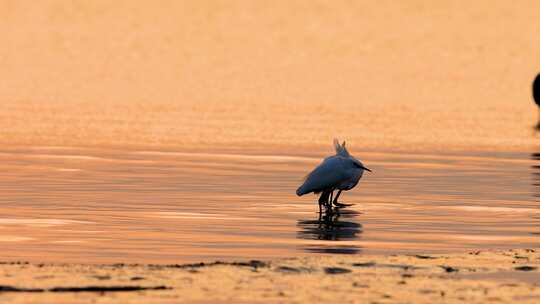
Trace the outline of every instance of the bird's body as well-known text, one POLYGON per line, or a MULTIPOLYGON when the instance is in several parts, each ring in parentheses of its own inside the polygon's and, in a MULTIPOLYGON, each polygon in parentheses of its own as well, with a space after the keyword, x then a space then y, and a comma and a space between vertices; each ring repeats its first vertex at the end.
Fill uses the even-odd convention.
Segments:
POLYGON ((332 196, 334 189, 339 191, 334 200, 334 205, 339 206, 345 206, 338 203, 337 199, 342 191, 346 191, 355 187, 358 183, 363 174, 364 170, 371 171, 367 168, 358 160, 349 154, 345 147, 345 142, 341 146, 336 139, 334 143, 336 151, 335 155, 325 158, 322 163, 315 168, 306 178, 303 184, 297 189, 296 194, 299 196, 312 192, 317 193, 322 193, 318 204, 326 204, 328 208, 328 198, 332 196))
POLYGON ((533 82, 532 88, 533 98, 535 102, 539 107, 540 105, 540 74, 538 74, 535 78, 533 82))
POLYGON ((354 166, 349 158, 336 155, 328 157, 308 175, 304 183, 298 188, 297 193, 300 196, 311 192, 318 193, 327 190, 350 190, 357 184, 363 173, 363 170, 354 166))
MULTIPOLYGON (((533 98, 536 104, 540 107, 540 74, 538 74, 535 78, 533 82, 532 88, 533 98)), ((537 130, 540 130, 540 109, 539 107, 538 114, 538 121, 536 126, 537 130)))

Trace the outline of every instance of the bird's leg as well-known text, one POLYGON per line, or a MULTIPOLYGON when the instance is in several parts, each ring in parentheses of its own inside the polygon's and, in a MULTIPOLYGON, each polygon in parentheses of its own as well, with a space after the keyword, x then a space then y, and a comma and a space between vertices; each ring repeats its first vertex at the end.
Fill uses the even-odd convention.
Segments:
POLYGON ((343 190, 339 190, 336 196, 333 201, 333 205, 337 207, 338 208, 343 208, 348 206, 352 206, 350 204, 346 204, 340 203, 339 204, 338 199, 342 191, 343 190))
POLYGON ((329 190, 328 192, 327 190, 328 195, 326 203, 326 207, 327 211, 331 212, 332 210, 332 204, 333 190, 329 190))
POLYGON ((338 199, 342 191, 343 190, 339 190, 336 195, 336 196, 333 201, 333 204, 336 205, 338 204, 338 199))
POLYGON ((332 192, 327 190, 325 191, 323 191, 319 199, 319 204, 325 206, 325 211, 327 212, 331 210, 332 206, 332 201, 330 200, 329 199, 332 192))
POLYGON ((326 191, 328 194, 327 199, 325 203, 325 207, 327 211, 332 205, 333 191, 326 191))
POLYGON ((324 205, 327 209, 329 204, 328 199, 329 195, 328 191, 323 191, 320 196, 318 202, 321 210, 321 205, 325 204, 324 205))
POLYGON ((329 203, 332 202, 333 198, 333 190, 330 190, 329 203))
POLYGON ((324 192, 322 192, 318 200, 319 204, 324 204, 326 201, 326 197, 325 199, 326 193, 324 192))

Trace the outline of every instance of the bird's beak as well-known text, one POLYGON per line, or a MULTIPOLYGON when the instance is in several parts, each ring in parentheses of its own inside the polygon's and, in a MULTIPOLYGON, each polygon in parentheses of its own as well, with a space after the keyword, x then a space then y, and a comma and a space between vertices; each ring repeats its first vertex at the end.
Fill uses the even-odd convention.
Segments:
POLYGON ((371 172, 372 172, 370 169, 363 166, 361 168, 364 170, 371 172))

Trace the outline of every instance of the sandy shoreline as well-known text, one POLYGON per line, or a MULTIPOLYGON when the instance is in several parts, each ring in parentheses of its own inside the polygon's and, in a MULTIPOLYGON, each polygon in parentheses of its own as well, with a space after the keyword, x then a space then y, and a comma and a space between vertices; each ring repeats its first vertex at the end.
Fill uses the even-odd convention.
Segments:
POLYGON ((502 251, 476 251, 460 254, 428 255, 341 255, 242 262, 224 262, 166 265, 118 264, 102 265, 66 264, 34 264, 22 262, 0 264, 0 301, 12 303, 46 302, 63 303, 108 303, 120 301, 124 303, 211 302, 246 303, 268 302, 273 303, 309 303, 320 302, 359 303, 481 303, 485 302, 506 303, 537 303, 540 299, 540 251, 536 249, 502 251))

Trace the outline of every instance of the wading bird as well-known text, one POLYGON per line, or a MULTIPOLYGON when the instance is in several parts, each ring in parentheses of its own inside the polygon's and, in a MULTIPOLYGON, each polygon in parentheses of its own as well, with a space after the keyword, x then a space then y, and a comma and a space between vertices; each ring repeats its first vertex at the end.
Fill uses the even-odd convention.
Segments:
MULTIPOLYGON (((534 80, 533 83, 532 88, 533 98, 536 104, 540 107, 540 74, 538 74, 534 80)), ((538 121, 536 127, 539 131, 540 129, 540 109, 539 107, 538 117, 538 121)))
POLYGON ((333 204, 339 208, 349 206, 338 202, 338 198, 343 190, 347 191, 355 187, 358 183, 363 174, 364 170, 371 172, 371 170, 363 166, 361 162, 354 157, 350 155, 345 146, 345 141, 341 145, 338 140, 334 138, 334 143, 336 154, 327 158, 310 173, 306 177, 304 183, 297 189, 296 194, 299 196, 313 192, 316 194, 321 193, 319 200, 319 212, 322 212, 322 205, 325 205, 327 210, 331 210, 333 204), (338 190, 338 191, 332 202, 333 190, 338 190))

